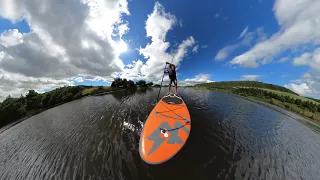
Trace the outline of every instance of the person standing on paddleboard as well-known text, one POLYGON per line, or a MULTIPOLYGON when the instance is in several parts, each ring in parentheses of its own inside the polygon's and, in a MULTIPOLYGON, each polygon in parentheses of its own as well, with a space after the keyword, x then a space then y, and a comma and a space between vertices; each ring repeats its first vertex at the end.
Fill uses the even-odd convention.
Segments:
POLYGON ((168 62, 165 63, 169 65, 168 71, 167 69, 164 73, 167 73, 169 75, 170 81, 169 85, 168 88, 169 86, 169 90, 168 94, 170 94, 171 86, 172 82, 174 83, 175 87, 175 94, 177 94, 177 84, 176 71, 176 67, 175 65, 168 62))

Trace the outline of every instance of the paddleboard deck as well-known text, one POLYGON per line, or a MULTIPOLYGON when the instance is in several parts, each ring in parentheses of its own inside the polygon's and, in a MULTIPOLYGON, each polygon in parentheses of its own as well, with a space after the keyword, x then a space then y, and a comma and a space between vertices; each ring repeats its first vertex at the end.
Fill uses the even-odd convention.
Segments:
POLYGON ((191 129, 191 121, 189 112, 187 107, 184 101, 180 96, 174 94, 170 94, 163 97, 157 104, 151 112, 148 117, 144 126, 140 137, 139 148, 139 152, 142 159, 146 162, 150 164, 159 164, 167 161, 177 154, 180 150, 185 144, 189 136, 191 129))

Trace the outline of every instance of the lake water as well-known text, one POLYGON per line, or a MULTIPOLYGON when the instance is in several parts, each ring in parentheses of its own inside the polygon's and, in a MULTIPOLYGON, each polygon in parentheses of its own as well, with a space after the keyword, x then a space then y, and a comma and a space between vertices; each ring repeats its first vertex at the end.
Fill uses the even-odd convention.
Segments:
POLYGON ((192 130, 188 141, 179 153, 171 160, 161 165, 148 165, 141 160, 138 150, 139 144, 139 135, 144 123, 155 104, 158 89, 152 89, 134 92, 124 91, 106 95, 88 97, 65 104, 46 111, 28 119, 0 133, 0 179, 11 179, 15 180, 28 179, 160 179, 198 179, 313 179, 320 179, 320 133, 285 115, 262 106, 226 93, 206 90, 197 90, 189 88, 181 88, 179 90, 189 109, 192 121, 192 130))

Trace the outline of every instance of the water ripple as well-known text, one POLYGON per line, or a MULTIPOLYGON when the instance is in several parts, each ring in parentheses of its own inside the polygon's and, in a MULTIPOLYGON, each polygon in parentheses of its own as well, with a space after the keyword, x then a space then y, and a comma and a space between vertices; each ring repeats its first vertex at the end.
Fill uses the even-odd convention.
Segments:
MULTIPOLYGON (((162 165, 152 166, 145 163, 141 160, 138 150, 139 137, 144 123, 153 107, 155 106, 158 89, 153 89, 145 91, 123 91, 103 96, 88 97, 59 106, 32 117, 6 130, 0 130, 0 179, 78 179, 200 179, 317 179, 320 175, 318 170, 320 163, 320 134, 287 116, 272 110, 229 94, 213 91, 185 88, 180 90, 181 95, 185 100, 190 112, 192 120, 192 128, 190 137, 184 148, 173 159, 162 165)), ((160 95, 165 95, 165 89, 160 95)))

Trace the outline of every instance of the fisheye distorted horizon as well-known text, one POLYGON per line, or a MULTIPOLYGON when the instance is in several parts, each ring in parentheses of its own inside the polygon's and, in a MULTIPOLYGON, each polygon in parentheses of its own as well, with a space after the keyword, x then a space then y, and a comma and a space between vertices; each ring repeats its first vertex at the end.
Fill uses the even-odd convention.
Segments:
POLYGON ((190 85, 215 81, 228 81, 241 80, 260 81, 286 87, 304 96, 320 98, 320 10, 320 1, 316 0, 293 1, 289 0, 251 0, 243 2, 228 0, 221 2, 212 2, 201 0, 196 2, 181 0, 174 1, 110 0, 101 1, 96 0, 60 1, 52 0, 1 0, 0 5, 0 102, 8 95, 19 96, 31 89, 41 92, 63 86, 83 85, 110 85, 115 77, 127 78, 134 81, 142 79, 156 83, 161 81, 164 66, 166 62, 176 64, 177 68, 179 85, 190 85))

